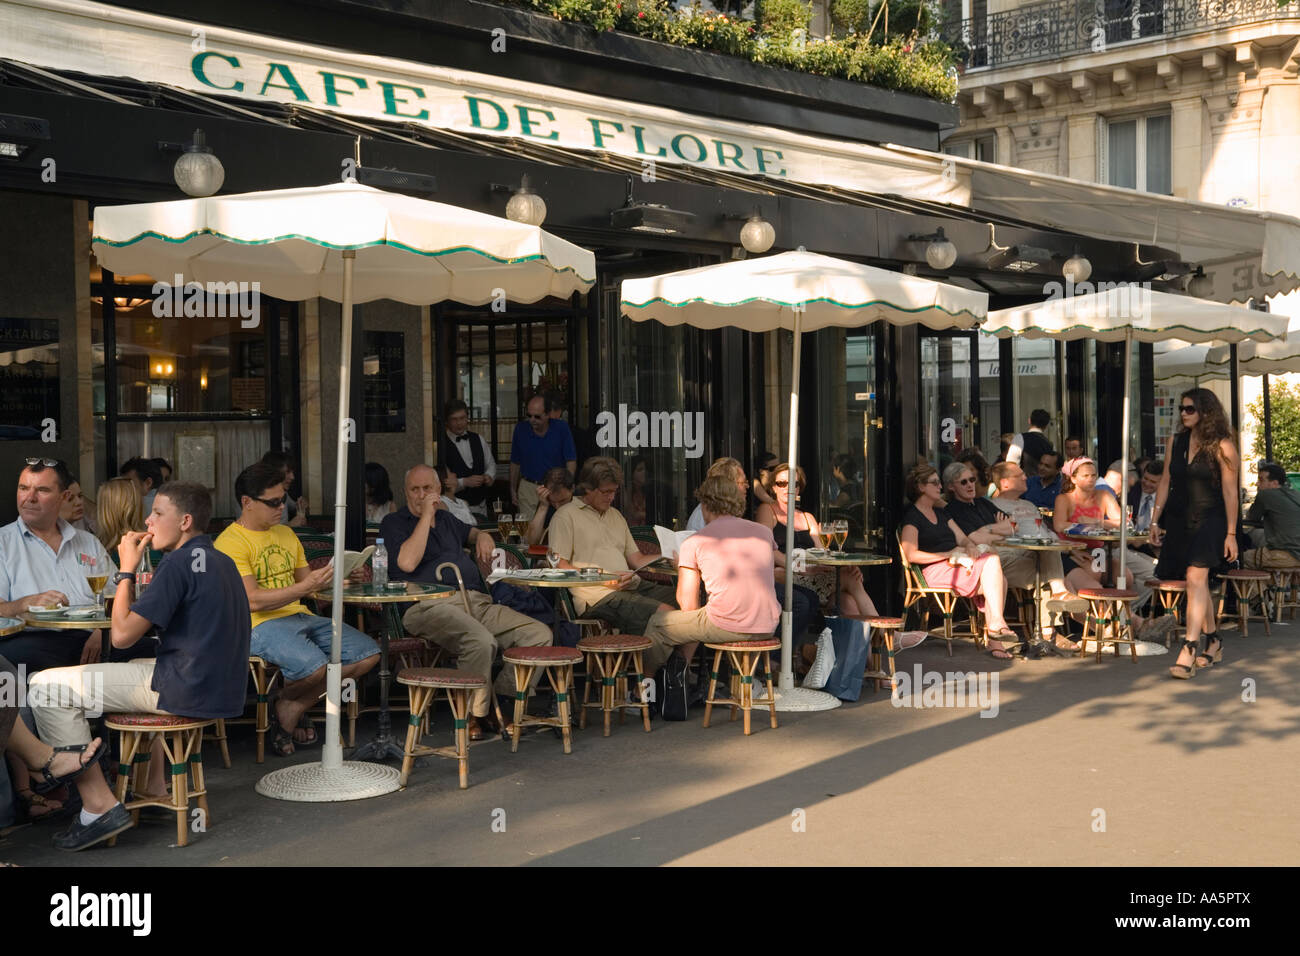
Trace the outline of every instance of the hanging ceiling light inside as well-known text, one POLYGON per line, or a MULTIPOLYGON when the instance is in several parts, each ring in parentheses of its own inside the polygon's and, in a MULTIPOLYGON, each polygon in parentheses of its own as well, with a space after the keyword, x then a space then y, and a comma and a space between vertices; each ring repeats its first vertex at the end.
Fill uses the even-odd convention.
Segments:
POLYGON ((195 130, 192 143, 184 148, 184 152, 177 160, 173 169, 174 180, 181 190, 190 196, 200 198, 214 195, 224 183, 224 168, 221 162, 206 144, 206 137, 202 130, 195 130))
POLYGON ((509 220, 539 227, 544 221, 547 213, 547 207, 542 197, 532 191, 528 175, 523 175, 519 189, 512 194, 506 205, 506 216, 509 220))
POLYGON ((1213 293, 1214 285, 1212 279, 1204 273, 1203 268, 1198 265, 1187 286, 1187 292, 1191 295, 1200 298, 1209 298, 1213 293))
POLYGON ((759 213, 755 212, 742 227, 740 233, 740 242, 746 251, 753 254, 759 254, 769 251, 773 246, 775 239, 775 231, 773 225, 761 217, 759 213))
POLYGON ((1062 267, 1062 276, 1074 285, 1087 281, 1092 272, 1091 262, 1076 249, 1073 255, 1066 260, 1062 267))

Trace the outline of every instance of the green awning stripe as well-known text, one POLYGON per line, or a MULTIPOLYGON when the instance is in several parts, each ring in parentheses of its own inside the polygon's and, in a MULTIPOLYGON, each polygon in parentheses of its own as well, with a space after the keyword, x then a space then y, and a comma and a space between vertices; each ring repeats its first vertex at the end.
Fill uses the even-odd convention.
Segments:
POLYGON ((824 304, 848 310, 864 309, 874 306, 883 305, 902 313, 913 314, 925 312, 940 312, 953 317, 965 315, 976 321, 984 319, 986 314, 966 309, 950 310, 935 304, 913 307, 903 306, 885 299, 875 299, 858 302, 844 302, 828 297, 811 298, 790 302, 765 296, 756 296, 745 299, 729 300, 716 300, 703 297, 694 297, 678 301, 674 301, 659 296, 640 302, 621 300, 620 305, 621 310, 632 309, 641 310, 658 303, 672 308, 683 308, 693 305, 706 305, 714 307, 741 307, 755 303, 765 303, 791 309, 801 306, 824 304))

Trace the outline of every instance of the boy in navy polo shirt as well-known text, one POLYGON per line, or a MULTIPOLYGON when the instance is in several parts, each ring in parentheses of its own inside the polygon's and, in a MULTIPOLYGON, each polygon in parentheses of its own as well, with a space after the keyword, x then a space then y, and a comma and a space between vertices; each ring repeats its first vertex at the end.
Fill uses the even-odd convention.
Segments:
MULTIPOLYGON (((117 547, 122 568, 136 568, 149 544, 169 554, 159 564, 149 587, 133 604, 134 574, 117 573, 111 632, 114 647, 129 648, 156 626, 160 641, 156 659, 45 670, 32 678, 28 694, 41 738, 55 747, 80 747, 91 740, 86 716, 115 712, 152 712, 207 719, 238 717, 244 706, 251 619, 245 587, 232 559, 216 550, 206 531, 212 505, 207 489, 191 482, 172 482, 159 489, 143 532, 128 532, 117 547)), ((75 780, 85 809, 69 829, 53 838, 55 847, 80 851, 132 827, 131 817, 109 788, 98 766, 90 765, 75 780)), ((164 761, 156 748, 146 790, 137 798, 165 797, 164 761)))

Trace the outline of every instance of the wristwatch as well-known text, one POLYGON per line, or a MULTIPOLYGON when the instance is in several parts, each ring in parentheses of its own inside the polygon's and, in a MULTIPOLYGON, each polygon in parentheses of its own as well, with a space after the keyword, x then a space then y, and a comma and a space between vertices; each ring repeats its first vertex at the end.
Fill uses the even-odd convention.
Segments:
POLYGON ((136 579, 136 575, 135 572, 119 571, 114 574, 112 581, 115 588, 124 580, 128 580, 134 583, 136 579))

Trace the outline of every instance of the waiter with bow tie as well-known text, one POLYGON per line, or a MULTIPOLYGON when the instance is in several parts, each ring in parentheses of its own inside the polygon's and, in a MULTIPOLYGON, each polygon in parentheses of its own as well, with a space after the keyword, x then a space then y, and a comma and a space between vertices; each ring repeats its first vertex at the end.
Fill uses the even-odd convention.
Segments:
POLYGON ((468 430, 468 406, 464 401, 458 399, 448 402, 444 409, 444 420, 446 428, 446 441, 440 443, 440 462, 459 477, 461 489, 459 497, 470 505, 471 511, 486 514, 485 502, 491 495, 496 476, 497 465, 487 444, 481 436, 468 430))

